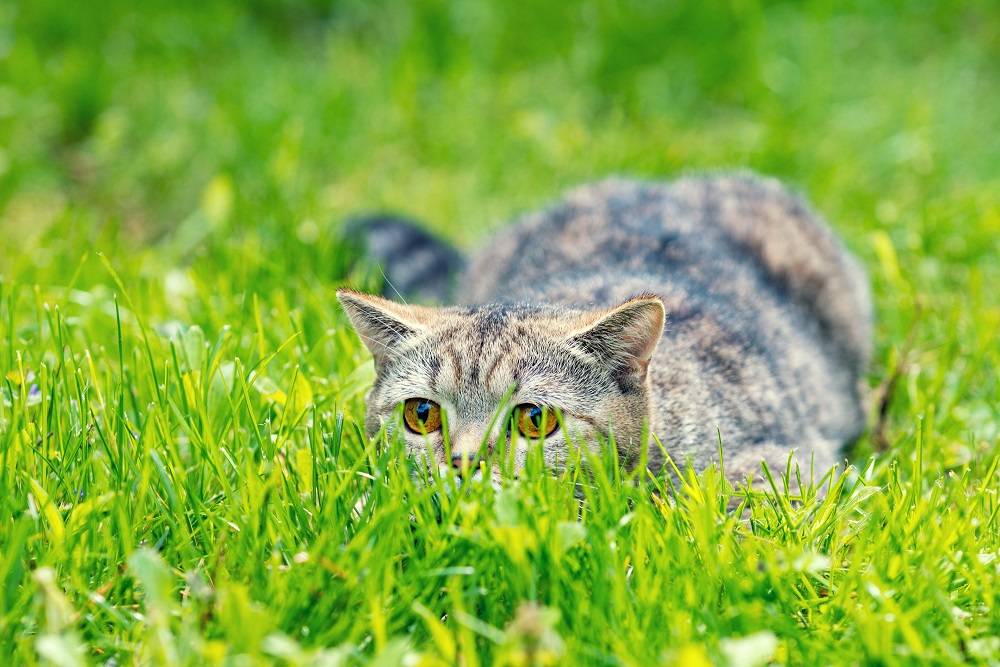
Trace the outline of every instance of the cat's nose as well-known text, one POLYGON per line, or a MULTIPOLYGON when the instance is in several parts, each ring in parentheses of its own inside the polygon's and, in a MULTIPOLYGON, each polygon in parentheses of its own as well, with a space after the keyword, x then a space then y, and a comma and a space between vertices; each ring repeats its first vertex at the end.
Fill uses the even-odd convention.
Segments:
POLYGON ((480 456, 480 450, 482 443, 482 437, 477 430, 471 429, 467 431, 460 432, 455 436, 450 453, 450 462, 452 467, 457 470, 462 470, 465 466, 471 471, 477 469, 480 456))
POLYGON ((453 453, 451 457, 451 464, 454 469, 461 470, 465 465, 471 470, 476 468, 478 463, 478 456, 474 455, 458 453, 453 453))

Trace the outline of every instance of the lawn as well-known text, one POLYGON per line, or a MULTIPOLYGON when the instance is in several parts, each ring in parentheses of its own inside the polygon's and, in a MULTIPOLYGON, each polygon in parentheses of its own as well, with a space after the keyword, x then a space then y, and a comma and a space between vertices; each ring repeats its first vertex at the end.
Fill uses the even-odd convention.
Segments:
POLYGON ((1000 7, 991 0, 902 2, 505 2, 261 0, 222 2, 16 0, 0 3, 0 664, 109 665, 527 665, 1000 664, 1000 7), (659 478, 621 472, 613 459, 590 462, 593 474, 534 475, 504 487, 413 479, 396 443, 368 442, 360 431, 373 366, 334 300, 339 285, 378 289, 377 278, 338 237, 346 217, 384 209, 413 215, 468 249, 520 212, 543 204, 568 186, 614 173, 666 178, 686 171, 744 165, 782 178, 809 196, 870 270, 878 316, 873 388, 896 376, 881 447, 866 437, 849 451, 852 467, 826 490, 791 503, 780 475, 752 490, 727 486, 716 471, 659 478))

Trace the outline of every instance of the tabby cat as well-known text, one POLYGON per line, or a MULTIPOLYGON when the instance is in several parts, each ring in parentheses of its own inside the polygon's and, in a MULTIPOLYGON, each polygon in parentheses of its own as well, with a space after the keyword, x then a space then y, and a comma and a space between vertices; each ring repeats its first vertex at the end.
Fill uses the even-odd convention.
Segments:
POLYGON ((866 275, 830 230, 798 197, 774 180, 746 173, 686 177, 667 183, 612 179, 574 189, 546 210, 523 217, 491 239, 469 261, 415 225, 396 218, 373 219, 360 227, 370 256, 384 267, 388 287, 413 298, 461 304, 444 307, 405 304, 345 289, 337 294, 352 324, 374 357, 377 378, 368 396, 366 426, 372 434, 382 428, 402 432, 413 457, 432 456, 434 465, 477 469, 497 447, 512 450, 516 470, 522 470, 529 446, 541 446, 546 465, 556 471, 566 464, 571 442, 594 447, 613 441, 626 465, 636 465, 646 447, 648 466, 655 471, 665 463, 664 450, 678 465, 688 462, 701 471, 718 457, 721 436, 726 474, 733 480, 760 473, 762 463, 783 470, 792 450, 803 469, 822 473, 838 461, 842 447, 864 430, 863 377, 871 354, 872 310, 866 275))

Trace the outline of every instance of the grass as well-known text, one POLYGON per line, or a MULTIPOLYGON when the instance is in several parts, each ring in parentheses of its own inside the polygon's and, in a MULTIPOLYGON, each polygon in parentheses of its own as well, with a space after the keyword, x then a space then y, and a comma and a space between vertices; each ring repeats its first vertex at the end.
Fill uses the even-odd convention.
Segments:
POLYGON ((996 664, 1000 653, 1000 344, 1000 134, 1000 15, 993 2, 626 3, 325 2, 284 0, 104 3, 99 13, 86 3, 39 0, 0 4, 0 661, 6 664, 609 664, 996 664), (376 286, 336 234, 345 215, 382 208, 413 214, 468 248, 512 215, 552 198, 565 186, 618 171, 653 176, 742 164, 779 176, 807 192, 870 269, 879 313, 873 386, 901 369, 881 453, 866 439, 850 452, 854 467, 824 496, 789 504, 781 484, 736 494, 744 510, 726 512, 732 491, 714 470, 656 495, 663 479, 623 479, 614 461, 598 461, 581 505, 573 495, 578 477, 536 474, 497 493, 483 485, 413 484, 396 445, 365 442, 359 429, 371 366, 332 297, 339 285, 376 286))

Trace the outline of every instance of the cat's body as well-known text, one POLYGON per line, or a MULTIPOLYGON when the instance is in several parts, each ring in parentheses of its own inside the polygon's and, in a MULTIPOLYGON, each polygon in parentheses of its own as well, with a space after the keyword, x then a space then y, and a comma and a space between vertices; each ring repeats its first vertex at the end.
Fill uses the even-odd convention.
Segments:
MULTIPOLYGON (((871 304, 865 275, 829 230, 802 202, 774 181, 744 174, 686 178, 667 184, 612 179, 576 189, 556 205, 505 228, 469 261, 457 281, 454 297, 458 303, 491 305, 446 310, 364 303, 379 310, 377 325, 387 316, 414 334, 381 340, 354 294, 341 297, 366 341, 396 353, 376 354, 380 375, 369 401, 369 429, 385 421, 387 404, 426 394, 448 414, 450 423, 476 434, 458 443, 471 455, 481 455, 505 436, 489 431, 482 415, 501 398, 507 384, 525 388, 513 401, 550 406, 569 413, 566 428, 587 436, 613 434, 626 461, 637 460, 646 422, 676 462, 692 461, 699 470, 716 458, 721 433, 727 473, 734 479, 759 471, 761 460, 783 469, 790 450, 797 450, 799 463, 824 471, 838 459, 842 446, 865 429, 861 380, 870 355, 871 304)), ((544 444, 555 451, 550 462, 557 467, 563 456, 555 437, 544 444)), ((648 449, 651 468, 663 463, 659 446, 648 449)), ((383 252, 388 277, 393 283, 393 256, 383 252)), ((415 287, 404 272, 396 272, 404 289, 415 287)), ((405 251, 395 263, 405 267, 405 251)))

